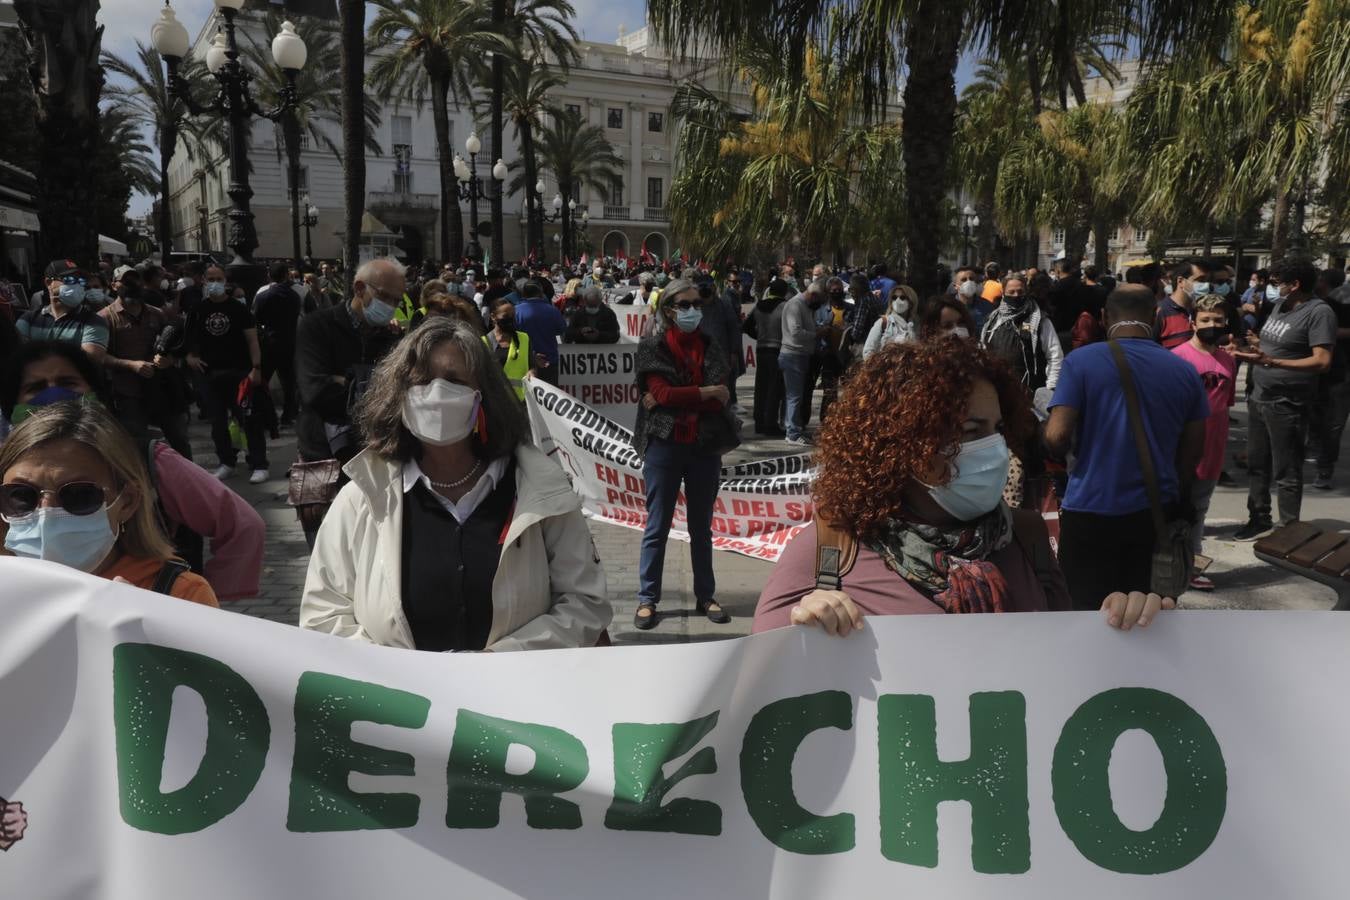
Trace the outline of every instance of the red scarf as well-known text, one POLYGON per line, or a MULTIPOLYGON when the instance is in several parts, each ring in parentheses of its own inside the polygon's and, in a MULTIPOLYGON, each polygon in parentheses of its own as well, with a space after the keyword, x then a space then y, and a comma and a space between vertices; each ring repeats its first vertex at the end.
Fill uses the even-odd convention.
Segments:
POLYGON ((703 386, 703 368, 706 346, 702 334, 696 330, 687 334, 676 327, 667 327, 665 334, 666 345, 675 358, 678 367, 690 375, 692 386, 703 386))

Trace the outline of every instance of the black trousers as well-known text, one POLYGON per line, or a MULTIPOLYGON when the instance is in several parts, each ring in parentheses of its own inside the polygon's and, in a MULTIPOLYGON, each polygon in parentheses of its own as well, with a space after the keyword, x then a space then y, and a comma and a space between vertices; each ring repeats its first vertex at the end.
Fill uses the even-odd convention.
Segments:
POLYGON ((295 343, 282 341, 271 337, 262 344, 262 372, 263 384, 269 391, 274 374, 279 376, 283 392, 282 421, 288 423, 293 422, 298 412, 298 390, 295 363, 295 343))
POLYGON ((1060 537, 1058 562, 1066 581, 1075 610, 1098 610, 1106 597, 1113 592, 1148 591, 1150 587, 1151 563, 1155 531, 1150 510, 1120 516, 1110 516, 1064 510, 1060 512, 1060 537))
POLYGON ((1247 504, 1250 519, 1271 519, 1271 484, 1273 479, 1277 488, 1280 525, 1299 520, 1301 508, 1305 446, 1309 420, 1309 402, 1286 398, 1260 400, 1253 398, 1249 400, 1248 451, 1249 488, 1247 504))
MULTIPOLYGON (((205 411, 211 422, 212 438, 220 464, 232 467, 237 463, 238 454, 231 441, 228 428, 231 415, 242 418, 238 411, 237 400, 238 385, 247 373, 236 371, 210 372, 205 378, 205 411)), ((250 469, 268 469, 265 431, 259 417, 253 417, 245 430, 247 445, 247 461, 250 469)))
POLYGON ((756 433, 765 434, 780 433, 785 402, 783 382, 778 365, 779 347, 763 347, 757 349, 753 404, 754 425, 756 433))
POLYGON ((192 460, 192 451, 187 431, 188 425, 186 413, 173 410, 165 399, 157 378, 146 383, 146 392, 138 397, 115 393, 113 397, 113 409, 119 421, 132 436, 138 446, 144 446, 151 437, 150 426, 159 427, 166 442, 176 451, 187 459, 192 460))

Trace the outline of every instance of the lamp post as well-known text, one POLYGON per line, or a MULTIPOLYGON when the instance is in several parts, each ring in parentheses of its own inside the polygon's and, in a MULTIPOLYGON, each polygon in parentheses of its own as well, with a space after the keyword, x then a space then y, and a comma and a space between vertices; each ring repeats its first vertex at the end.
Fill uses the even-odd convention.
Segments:
POLYGON ((278 106, 270 111, 259 108, 249 89, 250 75, 240 62, 234 21, 245 0, 215 0, 215 6, 224 23, 224 31, 217 33, 205 55, 206 66, 219 84, 218 94, 208 103, 199 103, 192 95, 189 84, 179 75, 179 66, 189 49, 189 36, 167 1, 151 31, 152 44, 166 62, 169 92, 182 101, 192 115, 217 115, 227 117, 230 178, 227 192, 230 198, 228 245, 235 255, 227 267, 232 280, 248 289, 261 285, 263 275, 251 256, 259 244, 250 206, 252 194, 249 179, 247 148, 253 115, 276 122, 296 106, 296 76, 307 60, 307 48, 289 21, 283 23, 271 46, 273 58, 287 78, 278 106))
POLYGON ((966 204, 961 213, 962 217, 963 242, 962 257, 962 265, 972 265, 971 254, 971 231, 979 227, 980 221, 974 209, 970 204, 966 204))
MULTIPOLYGON (((576 246, 575 236, 577 201, 573 198, 564 203, 561 193, 556 193, 552 201, 553 215, 548 215, 543 212, 541 203, 539 215, 542 223, 561 221, 562 235, 556 243, 560 243, 560 256, 570 261, 575 254, 576 246)), ((589 221, 589 213, 583 209, 581 220, 583 229, 589 221)), ((543 187, 542 178, 536 187, 543 187)))
POLYGON ((302 220, 305 230, 305 260, 312 260, 313 256, 312 250, 310 229, 318 224, 319 209, 310 202, 309 194, 305 194, 303 198, 305 209, 305 214, 302 220))
POLYGON ((457 187, 459 198, 470 201, 470 241, 465 250, 465 256, 476 261, 481 260, 483 253, 478 240, 478 203, 479 199, 490 200, 501 195, 501 184, 507 176, 507 169, 502 159, 498 159, 490 171, 497 186, 494 190, 486 185, 476 174, 476 157, 481 149, 481 142, 476 133, 472 131, 465 143, 465 149, 469 156, 468 163, 462 157, 457 155, 453 165, 454 172, 459 183, 457 187))

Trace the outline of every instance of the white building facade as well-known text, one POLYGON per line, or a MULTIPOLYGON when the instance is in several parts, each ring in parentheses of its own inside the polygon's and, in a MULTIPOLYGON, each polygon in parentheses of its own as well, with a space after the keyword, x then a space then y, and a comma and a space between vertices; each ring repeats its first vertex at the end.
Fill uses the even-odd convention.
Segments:
MULTIPOLYGON (((649 41, 646 27, 609 44, 581 41, 576 46, 581 57, 552 97, 558 106, 580 114, 587 123, 601 127, 622 162, 622 175, 607 186, 608 197, 582 186, 576 216, 588 213, 589 226, 579 231, 578 245, 593 254, 637 256, 643 248, 662 258, 680 246, 670 231, 666 203, 675 172, 676 126, 669 107, 679 82, 694 72, 703 72, 710 87, 722 86, 721 73, 706 64, 673 62, 649 41)), ((431 108, 405 104, 383 106, 375 137, 383 153, 366 155, 366 210, 399 236, 399 255, 409 262, 439 258, 439 177, 431 108)), ((170 166, 170 209, 176 250, 222 250, 226 248, 229 170, 226 158, 189 160, 180 147, 170 166)), ((266 120, 254 120, 250 141, 252 205, 259 242, 258 258, 291 258, 292 248, 288 169, 279 128, 266 120)), ((306 140, 302 145, 299 189, 320 212, 309 236, 314 259, 339 257, 343 249, 343 169, 333 153, 306 140)), ((508 118, 501 154, 492 149, 486 123, 475 123, 469 105, 450 106, 450 145, 467 160, 463 142, 477 129, 483 147, 477 159, 478 176, 495 189, 490 170, 499 155, 509 165, 519 157, 516 134, 508 118)), ((521 193, 503 198, 504 263, 524 258, 532 249, 526 246, 525 196, 521 193)), ((546 225, 544 258, 558 259, 558 223, 546 225)), ((197 38, 192 53, 204 53, 216 29, 210 21, 197 38)), ((546 208, 559 188, 551 173, 541 168, 546 208)), ((238 27, 261 34, 259 21, 243 14, 238 27)), ((470 228, 469 202, 460 203, 466 244, 470 228)), ((478 202, 478 221, 490 224, 490 203, 478 202)), ((338 122, 323 124, 336 144, 342 143, 338 122)), ((488 250, 492 240, 480 228, 479 241, 488 250)), ((742 93, 736 105, 747 108, 749 100, 742 93)))

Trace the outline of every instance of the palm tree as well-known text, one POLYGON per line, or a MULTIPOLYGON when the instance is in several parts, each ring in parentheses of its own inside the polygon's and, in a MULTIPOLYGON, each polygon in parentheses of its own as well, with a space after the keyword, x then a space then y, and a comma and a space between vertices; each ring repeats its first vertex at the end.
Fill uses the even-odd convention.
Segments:
POLYGON ((450 143, 448 103, 453 96, 457 105, 470 94, 468 61, 479 58, 488 51, 509 53, 510 47, 493 29, 488 13, 474 0, 373 0, 377 13, 368 30, 370 50, 378 56, 370 71, 370 82, 380 97, 397 102, 408 98, 419 106, 425 102, 429 91, 437 143, 441 198, 440 254, 444 260, 460 259, 463 252, 463 230, 453 166, 454 153, 450 143))
POLYGON ((344 250, 345 276, 349 290, 359 258, 360 233, 365 201, 365 159, 364 152, 366 136, 364 73, 365 46, 364 35, 365 0, 338 0, 340 22, 341 112, 343 135, 344 181, 344 250))
MULTIPOLYGON (((156 229, 162 259, 167 260, 172 249, 172 228, 169 198, 169 166, 182 138, 183 148, 190 158, 195 158, 202 150, 224 146, 224 119, 216 116, 192 120, 185 105, 169 91, 167 74, 162 58, 155 49, 137 41, 135 56, 128 60, 108 50, 102 54, 102 65, 127 83, 108 88, 108 95, 117 101, 115 105, 104 111, 105 116, 113 109, 125 110, 129 117, 149 133, 158 153, 158 183, 147 192, 159 195, 160 199, 156 229)), ((179 64, 179 72, 197 97, 206 96, 209 77, 204 62, 189 54, 179 64)))
MULTIPOLYGON (((311 17, 302 17, 295 28, 308 50, 309 64, 300 70, 295 81, 296 106, 275 123, 277 159, 280 163, 284 152, 288 165, 293 258, 300 261, 299 165, 302 137, 332 153, 342 163, 342 150, 333 139, 331 129, 341 124, 342 106, 341 84, 333 78, 335 61, 338 57, 339 32, 330 22, 311 17)), ((254 91, 260 106, 278 107, 288 86, 287 74, 273 63, 270 48, 272 40, 281 30, 284 17, 270 10, 264 17, 261 40, 245 30, 242 51, 254 75, 254 91)), ((378 106, 372 98, 363 95, 364 150, 378 156, 383 151, 374 133, 381 120, 378 106)))
POLYGON ((505 111, 510 118, 520 143, 524 190, 527 202, 527 252, 534 251, 543 252, 542 199, 535 190, 539 172, 534 136, 544 127, 546 116, 557 116, 562 113, 549 99, 549 92, 565 84, 566 80, 556 72, 525 59, 514 59, 506 70, 501 97, 505 111))
POLYGON ((97 155, 90 163, 98 172, 98 193, 92 198, 87 211, 96 218, 98 233, 122 240, 126 238, 126 211, 133 190, 155 195, 159 187, 157 168, 151 156, 152 149, 145 139, 143 130, 125 105, 111 104, 101 110, 99 123, 101 132, 97 155))
MULTIPOLYGON (((528 58, 540 64, 551 58, 564 73, 578 56, 575 46, 579 36, 569 20, 575 17, 575 8, 565 0, 492 0, 491 19, 494 28, 509 41, 516 56, 528 58)), ((493 53, 489 83, 490 101, 490 122, 492 146, 500 156, 503 143, 503 114, 506 102, 506 68, 509 61, 504 54, 493 53)), ((502 191, 497 191, 491 196, 492 254, 494 259, 504 259, 502 204, 502 191)), ((517 132, 524 138, 529 129, 522 133, 517 123, 517 132)), ((527 195, 532 189, 532 181, 527 187, 527 195)))
MULTIPOLYGON (((559 185, 559 192, 565 203, 576 195, 582 186, 588 186, 603 199, 608 199, 608 183, 620 176, 622 161, 599 126, 584 124, 580 116, 569 111, 555 116, 540 131, 537 151, 540 163, 552 172, 559 185)), ((564 255, 570 255, 573 233, 570 218, 564 217, 563 222, 562 248, 564 255)), ((524 175, 522 171, 507 186, 512 194, 523 187, 524 175)))
POLYGON ((1070 21, 1059 37, 1071 28, 1092 34, 1101 34, 1108 19, 1141 20, 1140 49, 1147 58, 1155 58, 1172 47, 1190 43, 1196 34, 1212 34, 1231 15, 1231 0, 1198 0, 1192 4, 1164 0, 1036 0, 870 0, 850 5, 821 0, 748 0, 738 3, 706 3, 701 0, 648 0, 648 17, 656 36, 677 54, 738 60, 745 46, 764 41, 784 49, 790 75, 801 77, 808 38, 821 38, 843 18, 842 40, 836 51, 840 59, 864 78, 857 97, 861 112, 884 110, 904 63, 905 77, 902 102, 907 123, 902 135, 906 205, 906 240, 911 278, 925 291, 937 288, 937 264, 956 115, 955 71, 962 48, 986 51, 1025 45, 1023 22, 1029 17, 1041 23, 1070 21))

